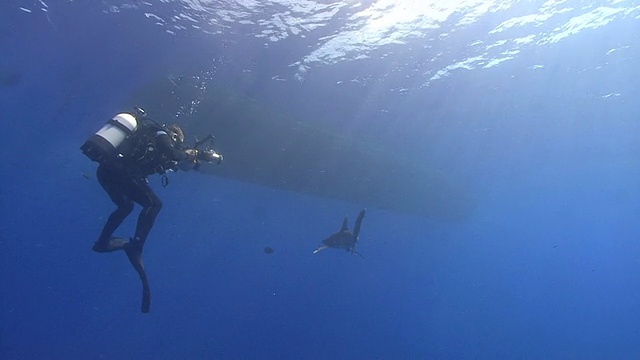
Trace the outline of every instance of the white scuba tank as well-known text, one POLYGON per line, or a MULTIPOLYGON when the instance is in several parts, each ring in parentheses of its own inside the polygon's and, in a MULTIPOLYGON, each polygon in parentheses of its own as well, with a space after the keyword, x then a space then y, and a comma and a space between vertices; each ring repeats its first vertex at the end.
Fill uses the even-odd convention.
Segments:
POLYGON ((85 141, 81 148, 84 154, 92 160, 101 163, 117 157, 119 147, 125 139, 135 132, 138 126, 135 116, 128 113, 119 113, 110 120, 98 131, 85 141))

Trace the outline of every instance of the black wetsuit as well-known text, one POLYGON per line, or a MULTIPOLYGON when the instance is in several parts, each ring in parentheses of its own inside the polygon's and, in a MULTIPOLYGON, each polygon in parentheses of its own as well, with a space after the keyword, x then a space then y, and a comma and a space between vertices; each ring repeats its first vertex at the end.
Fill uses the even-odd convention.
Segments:
POLYGON ((110 215, 97 242, 107 243, 115 231, 132 211, 134 206, 134 201, 143 207, 138 219, 135 234, 132 240, 141 250, 146 239, 162 206, 162 202, 148 185, 147 176, 157 172, 158 167, 163 166, 165 161, 182 161, 190 158, 189 154, 175 147, 165 130, 153 129, 148 131, 153 131, 153 153, 151 160, 147 159, 143 165, 134 160, 124 157, 110 163, 101 164, 97 170, 97 178, 100 184, 108 194, 112 201, 117 205, 117 209, 110 215))

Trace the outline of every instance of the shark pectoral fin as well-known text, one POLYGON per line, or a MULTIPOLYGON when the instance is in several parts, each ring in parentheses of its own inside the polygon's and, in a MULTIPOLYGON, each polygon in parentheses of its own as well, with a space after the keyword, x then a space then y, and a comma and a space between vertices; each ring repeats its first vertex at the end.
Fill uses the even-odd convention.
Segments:
POLYGON ((318 247, 315 251, 314 249, 313 254, 315 254, 323 250, 329 248, 326 246, 322 246, 318 247))

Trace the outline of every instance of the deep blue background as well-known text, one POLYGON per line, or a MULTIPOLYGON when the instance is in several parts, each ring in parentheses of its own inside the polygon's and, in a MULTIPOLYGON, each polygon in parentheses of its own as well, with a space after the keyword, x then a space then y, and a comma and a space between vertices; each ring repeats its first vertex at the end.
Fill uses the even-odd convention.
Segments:
MULTIPOLYGON (((640 149, 637 99, 638 55, 637 23, 622 23, 566 41, 562 46, 524 54, 523 59, 500 67, 451 77, 409 97, 382 97, 375 87, 362 94, 347 88, 352 97, 341 106, 326 108, 331 97, 325 86, 343 74, 378 70, 348 63, 318 69, 303 83, 269 82, 271 71, 291 62, 276 63, 280 49, 255 50, 250 42, 228 49, 201 34, 170 35, 142 21, 140 13, 107 14, 92 6, 70 3, 51 10, 51 23, 40 13, 28 14, 0 4, 0 106, 2 121, 0 203, 1 262, 0 357, 7 359, 345 358, 524 359, 640 359, 640 227, 640 149), (151 179, 165 205, 146 247, 145 259, 154 297, 150 315, 139 313, 140 282, 122 254, 97 255, 89 250, 112 206, 93 177, 95 165, 81 155, 77 147, 110 116, 140 84, 176 66, 207 64, 213 58, 226 59, 217 77, 249 95, 312 121, 320 121, 318 111, 339 129, 365 129, 366 136, 395 152, 411 154, 469 182, 480 204, 471 220, 461 223, 406 217, 370 208, 363 224, 359 249, 367 260, 334 251, 310 254, 321 239, 339 228, 344 213, 354 219, 361 206, 275 190, 193 173, 173 176, 171 185, 163 190, 157 178, 151 179), (631 44, 623 59, 605 58, 604 51, 620 44, 631 44), (238 80, 245 64, 253 64, 257 78, 247 86, 238 80), (373 99, 383 101, 392 116, 366 109, 373 99), (526 67, 542 62, 548 66, 534 73, 526 67), (261 252, 264 245, 277 249, 271 256, 261 252), (623 95, 606 99, 597 96, 611 92, 623 95)), ((119 233, 132 233, 134 216, 119 233)), ((389 78, 377 86, 388 86, 399 79, 389 78)))

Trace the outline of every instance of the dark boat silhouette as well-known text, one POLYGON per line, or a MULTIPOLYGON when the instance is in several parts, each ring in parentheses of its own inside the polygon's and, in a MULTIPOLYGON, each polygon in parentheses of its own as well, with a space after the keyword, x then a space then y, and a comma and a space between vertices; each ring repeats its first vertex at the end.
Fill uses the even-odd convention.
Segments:
POLYGON ((161 121, 172 121, 178 113, 178 121, 185 126, 189 136, 203 136, 211 132, 217 139, 216 148, 226 159, 221 166, 202 167, 201 172, 275 188, 346 201, 362 206, 422 217, 431 217, 462 221, 470 216, 475 206, 475 201, 466 187, 446 174, 425 164, 417 164, 399 160, 397 156, 355 139, 347 139, 336 133, 274 112, 252 99, 224 88, 204 87, 197 77, 176 77, 165 76, 141 87, 124 106, 141 105, 151 117, 161 121))

